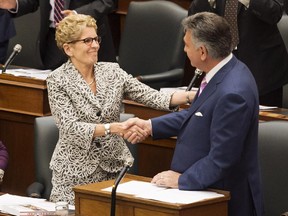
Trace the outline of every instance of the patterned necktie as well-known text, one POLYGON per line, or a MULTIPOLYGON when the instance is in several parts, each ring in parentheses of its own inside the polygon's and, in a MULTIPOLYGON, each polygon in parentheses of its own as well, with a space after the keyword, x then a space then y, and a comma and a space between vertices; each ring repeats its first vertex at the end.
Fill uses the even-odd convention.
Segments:
POLYGON ((64 10, 64 0, 55 0, 54 3, 55 1, 54 10, 54 21, 55 25, 60 22, 63 18, 64 17, 62 13, 60 12, 64 10))
POLYGON ((199 93, 199 96, 201 94, 203 90, 206 86, 207 84, 206 79, 204 76, 201 82, 199 93))
POLYGON ((224 17, 228 22, 230 25, 231 32, 232 36, 232 49, 233 49, 238 45, 239 41, 238 28, 237 19, 238 1, 239 0, 226 0, 224 17))

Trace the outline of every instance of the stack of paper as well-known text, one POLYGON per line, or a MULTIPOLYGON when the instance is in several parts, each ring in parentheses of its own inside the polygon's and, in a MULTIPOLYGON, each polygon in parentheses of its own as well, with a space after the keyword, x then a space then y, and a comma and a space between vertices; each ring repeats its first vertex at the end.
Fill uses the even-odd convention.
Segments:
MULTIPOLYGON (((40 199, 21 196, 6 194, 0 196, 0 211, 3 212, 18 216, 31 215, 47 215, 55 215, 55 203, 46 201, 45 199, 40 199)), ((75 210, 75 206, 69 205, 69 210, 75 210)))
POLYGON ((38 79, 42 80, 46 80, 47 76, 51 73, 51 70, 47 70, 29 69, 9 69, 4 73, 13 75, 15 76, 26 77, 38 79))
MULTIPOLYGON (((222 197, 225 195, 210 191, 183 191, 183 190, 160 187, 148 182, 136 181, 131 181, 124 183, 120 184, 117 189, 117 193, 121 193, 133 195, 137 197, 148 199, 156 200, 165 202, 183 204, 187 204, 197 202, 208 199, 219 198, 217 197, 222 197)), ((105 191, 111 191, 112 187, 102 189, 105 191)))

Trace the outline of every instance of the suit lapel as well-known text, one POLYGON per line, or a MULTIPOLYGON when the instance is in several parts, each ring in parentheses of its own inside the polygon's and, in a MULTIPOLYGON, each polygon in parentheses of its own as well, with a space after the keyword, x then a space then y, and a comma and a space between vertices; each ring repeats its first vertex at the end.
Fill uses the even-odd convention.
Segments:
MULTIPOLYGON (((77 70, 72 64, 70 61, 68 64, 66 62, 66 66, 70 67, 64 71, 67 71, 68 75, 70 78, 70 83, 76 91, 82 93, 80 94, 92 103, 90 104, 96 104, 97 106, 99 105, 99 101, 98 101, 93 93, 90 88, 77 70)), ((95 71, 94 72, 95 74, 95 71)))
POLYGON ((202 95, 197 96, 191 105, 189 109, 189 110, 188 114, 186 118, 183 122, 182 127, 198 109, 209 97, 213 96, 213 93, 216 91, 217 87, 217 82, 213 82, 213 80, 214 76, 209 83, 207 85, 201 94, 202 95))
MULTIPOLYGON (((230 72, 232 68, 236 63, 237 61, 236 57, 233 56, 231 60, 219 70, 209 82, 199 97, 196 97, 189 109, 189 110, 188 114, 186 118, 183 122, 182 126, 184 125, 199 108, 209 97, 213 97, 213 94, 216 92, 217 88, 217 87, 222 81, 226 75, 226 74, 230 72)), ((198 91, 197 94, 198 96, 198 91)))

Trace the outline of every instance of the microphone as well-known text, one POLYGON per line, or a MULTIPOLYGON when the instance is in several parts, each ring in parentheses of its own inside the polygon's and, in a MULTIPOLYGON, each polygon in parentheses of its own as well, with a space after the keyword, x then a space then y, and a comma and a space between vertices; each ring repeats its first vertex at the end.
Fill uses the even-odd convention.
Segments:
POLYGON ((118 186, 118 185, 122 179, 129 169, 131 167, 132 167, 134 160, 133 158, 127 158, 124 164, 124 166, 117 177, 112 187, 111 200, 111 207, 110 216, 115 216, 116 199, 116 190, 118 186))
POLYGON ((13 51, 5 63, 2 69, 2 73, 4 73, 5 72, 7 68, 18 54, 21 52, 22 46, 20 44, 16 44, 13 49, 13 51))
POLYGON ((194 73, 194 75, 191 81, 186 89, 186 91, 190 91, 195 84, 197 79, 199 79, 199 78, 202 74, 204 72, 199 69, 197 67, 194 73))

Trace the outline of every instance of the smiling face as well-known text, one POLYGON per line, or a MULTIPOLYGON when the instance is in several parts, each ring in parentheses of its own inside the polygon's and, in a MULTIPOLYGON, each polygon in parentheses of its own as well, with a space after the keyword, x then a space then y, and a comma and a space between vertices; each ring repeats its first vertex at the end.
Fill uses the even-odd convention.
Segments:
POLYGON ((91 27, 88 27, 84 28, 78 40, 74 42, 68 43, 66 43, 63 47, 65 52, 69 57, 73 63, 74 65, 78 65, 91 66, 98 62, 98 51, 100 47, 98 41, 94 40, 93 39, 91 44, 83 41, 78 41, 80 40, 88 38, 96 38, 97 34, 95 28, 91 27))

